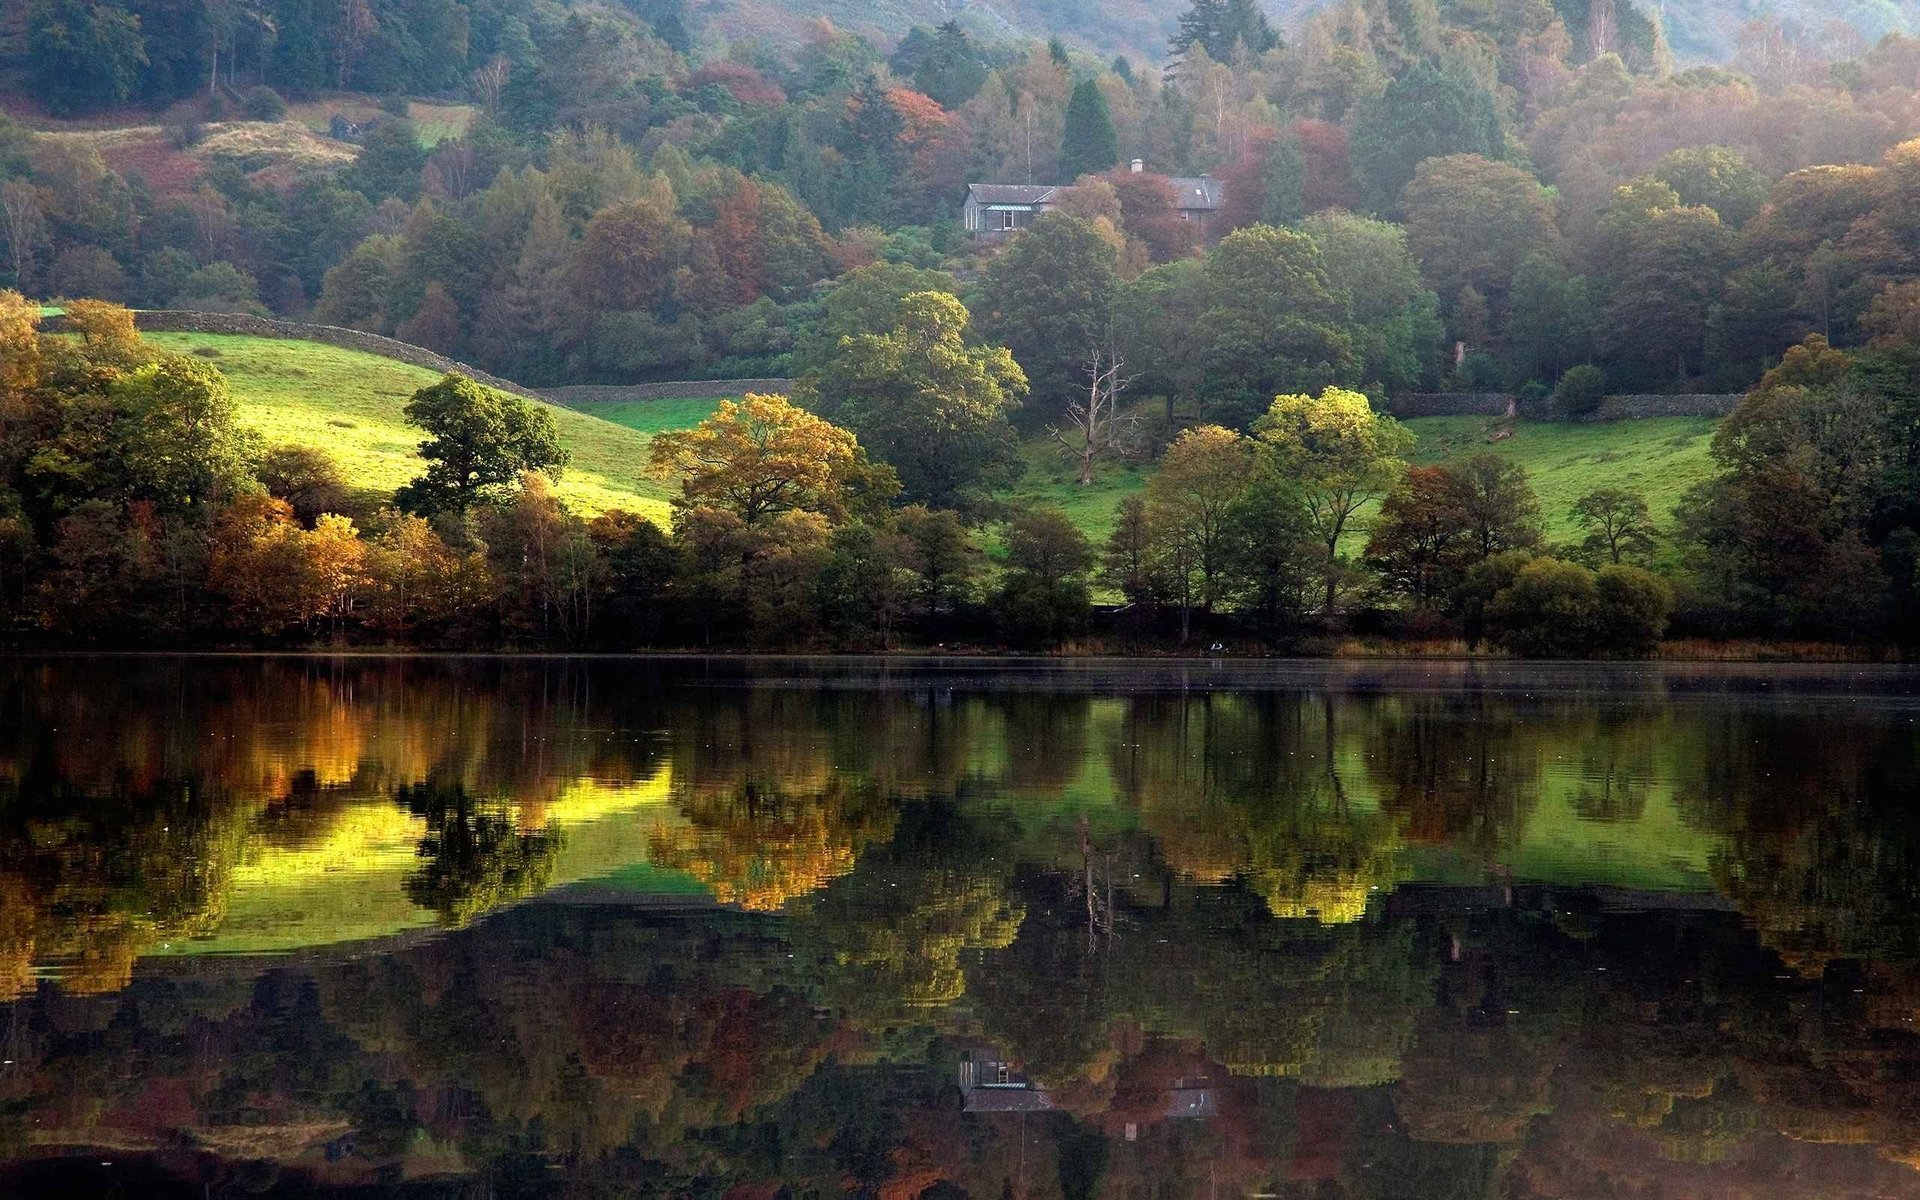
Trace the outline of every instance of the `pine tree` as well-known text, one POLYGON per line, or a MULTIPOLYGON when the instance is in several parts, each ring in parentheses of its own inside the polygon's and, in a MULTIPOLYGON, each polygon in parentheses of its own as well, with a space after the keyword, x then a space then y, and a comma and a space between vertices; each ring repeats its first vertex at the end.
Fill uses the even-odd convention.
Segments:
POLYGON ((1117 137, 1107 102, 1095 81, 1088 79, 1076 85, 1065 112, 1063 140, 1060 159, 1063 179, 1071 180, 1087 174, 1097 174, 1114 166, 1119 160, 1117 137))
POLYGON ((1181 17, 1178 30, 1171 44, 1172 55, 1177 58, 1186 54, 1196 45, 1205 49, 1209 57, 1221 63, 1233 63, 1243 54, 1256 56, 1278 47, 1279 40, 1256 0, 1194 0, 1191 9, 1181 17))

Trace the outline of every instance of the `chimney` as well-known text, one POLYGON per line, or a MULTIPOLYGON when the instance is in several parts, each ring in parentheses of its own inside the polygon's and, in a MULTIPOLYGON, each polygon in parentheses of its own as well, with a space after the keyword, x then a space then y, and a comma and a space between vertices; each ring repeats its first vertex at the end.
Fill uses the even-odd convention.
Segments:
POLYGON ((1130 169, 1132 174, 1140 174, 1144 173, 1145 164, 1143 159, 1139 158, 1131 159, 1130 169))

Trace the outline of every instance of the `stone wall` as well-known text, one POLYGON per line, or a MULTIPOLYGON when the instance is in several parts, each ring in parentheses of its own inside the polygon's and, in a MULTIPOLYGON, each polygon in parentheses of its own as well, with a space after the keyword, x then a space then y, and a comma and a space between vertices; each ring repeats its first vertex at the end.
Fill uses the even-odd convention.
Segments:
POLYGON ((1697 416, 1720 417, 1731 413, 1744 396, 1737 394, 1638 395, 1618 395, 1606 397, 1598 409, 1582 420, 1591 422, 1605 422, 1663 417, 1686 417, 1697 416))
POLYGON ((1391 398, 1388 409, 1394 416, 1404 418, 1442 416, 1505 416, 1513 414, 1516 397, 1509 394, 1437 393, 1404 393, 1391 398))
POLYGON ((754 379, 661 382, 631 385, 586 385, 545 388, 542 394, 553 402, 590 411, 593 404, 674 399, 738 398, 749 393, 787 395, 792 393, 794 381, 790 379, 764 378, 754 379))
MULTIPOLYGON (((1679 395, 1636 394, 1607 396, 1594 413, 1577 419, 1583 422, 1605 422, 1662 417, 1724 416, 1733 411, 1742 398, 1741 394, 1691 394, 1679 395)), ((1498 417, 1512 415, 1517 398, 1505 394, 1440 393, 1426 394, 1410 393, 1393 397, 1388 408, 1396 417, 1473 416, 1498 417)), ((1543 419, 1558 419, 1550 414, 1543 419)))

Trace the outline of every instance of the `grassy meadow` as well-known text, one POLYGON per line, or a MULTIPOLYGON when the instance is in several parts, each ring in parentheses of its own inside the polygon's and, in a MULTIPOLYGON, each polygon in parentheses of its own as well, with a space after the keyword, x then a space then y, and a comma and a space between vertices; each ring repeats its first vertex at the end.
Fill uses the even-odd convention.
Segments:
MULTIPOLYGON (((227 374, 245 421, 271 443, 322 445, 335 455, 353 485, 371 491, 389 491, 417 474, 419 433, 406 425, 400 411, 410 394, 436 378, 432 372, 376 356, 304 342, 220 335, 152 334, 150 340, 169 349, 206 356, 227 374)), ((1551 541, 1576 539, 1570 508, 1582 494, 1606 484, 1642 491, 1658 519, 1666 523, 1685 490, 1711 475, 1710 443, 1715 422, 1708 418, 1661 418, 1605 424, 1518 423, 1501 442, 1488 441, 1506 422, 1483 417, 1433 417, 1405 422, 1418 437, 1413 460, 1433 465, 1485 451, 1515 459, 1528 467, 1551 541)), ((672 489, 643 475, 651 435, 694 425, 714 411, 717 398, 610 402, 577 409, 552 406, 563 441, 574 457, 559 486, 564 500, 585 514, 625 507, 665 521, 672 489)), ((1022 474, 1004 497, 1016 505, 1053 507, 1063 512, 1098 545, 1110 534, 1121 500, 1144 489, 1152 467, 1135 463, 1105 463, 1091 486, 1079 486, 1073 465, 1051 439, 1041 436, 1021 444, 1022 474)), ((1365 538, 1357 534, 1350 549, 1357 554, 1365 538)))
MULTIPOLYGON (((422 433, 406 424, 401 411, 412 393, 438 379, 437 374, 378 356, 306 342, 223 335, 145 334, 152 344, 206 358, 226 375, 243 421, 258 432, 267 444, 292 443, 326 448, 337 460, 352 487, 387 493, 417 475, 422 467, 416 452, 422 433)), ((649 437, 630 428, 566 408, 551 406, 562 443, 573 455, 557 490, 574 510, 593 515, 616 507, 638 511, 665 522, 669 489, 643 475, 649 437)))

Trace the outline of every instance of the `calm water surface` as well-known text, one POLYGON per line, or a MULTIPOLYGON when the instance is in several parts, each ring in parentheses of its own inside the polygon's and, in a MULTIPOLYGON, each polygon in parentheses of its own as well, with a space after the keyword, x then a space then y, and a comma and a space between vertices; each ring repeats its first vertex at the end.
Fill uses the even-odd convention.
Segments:
POLYGON ((624 659, 0 659, 0 1195, 656 1196, 704 1200, 1095 1200, 1920 1197, 1920 675, 1877 669, 628 661, 624 659))

